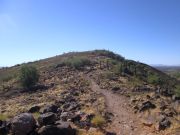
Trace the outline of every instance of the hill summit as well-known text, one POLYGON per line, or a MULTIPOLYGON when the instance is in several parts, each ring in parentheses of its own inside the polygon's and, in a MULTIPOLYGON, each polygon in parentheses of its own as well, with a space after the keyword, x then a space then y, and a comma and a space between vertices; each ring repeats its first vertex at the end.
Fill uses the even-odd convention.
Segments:
POLYGON ((93 50, 95 51, 77 52, 72 52, 42 60, 28 63, 20 64, 12 67, 0 69, 0 133, 6 134, 11 133, 17 135, 35 134, 42 135, 57 135, 61 134, 66 135, 83 135, 104 135, 115 134, 119 135, 123 134, 127 135, 132 134, 136 135, 143 134, 175 134, 179 133, 179 118, 180 110, 179 106, 180 90, 180 84, 178 80, 148 65, 138 62, 132 60, 128 60, 121 56, 110 51, 104 50, 93 50), (21 70, 24 66, 33 67, 38 71, 39 77, 39 82, 32 87, 26 89, 20 84, 21 79, 20 78, 21 70), (28 126, 25 121, 30 121, 28 126), (27 131, 22 130, 27 127, 27 131))

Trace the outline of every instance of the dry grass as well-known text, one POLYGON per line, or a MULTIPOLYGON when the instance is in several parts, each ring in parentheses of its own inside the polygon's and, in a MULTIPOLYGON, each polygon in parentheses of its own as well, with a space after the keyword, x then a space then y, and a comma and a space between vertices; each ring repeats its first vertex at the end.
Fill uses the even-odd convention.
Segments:
POLYGON ((39 112, 34 112, 36 113, 33 113, 34 118, 37 120, 39 118, 40 114, 39 112))
POLYGON ((106 122, 104 118, 100 115, 96 115, 92 120, 91 123, 97 127, 102 127, 106 122))
POLYGON ((87 130, 79 129, 77 135, 104 135, 102 132, 97 129, 93 130, 85 131, 87 130))
POLYGON ((8 119, 8 115, 4 114, 0 114, 0 120, 2 120, 3 121, 8 119))
POLYGON ((45 106, 46 104, 50 104, 54 102, 54 99, 59 99, 57 98, 61 95, 58 94, 62 91, 62 87, 58 86, 60 87, 54 88, 56 89, 51 89, 44 91, 35 92, 30 94, 28 93, 21 93, 20 95, 6 99, 7 100, 0 99, 0 102, 1 110, 4 110, 7 115, 11 117, 12 117, 20 113, 27 112, 30 107, 36 105, 45 106))

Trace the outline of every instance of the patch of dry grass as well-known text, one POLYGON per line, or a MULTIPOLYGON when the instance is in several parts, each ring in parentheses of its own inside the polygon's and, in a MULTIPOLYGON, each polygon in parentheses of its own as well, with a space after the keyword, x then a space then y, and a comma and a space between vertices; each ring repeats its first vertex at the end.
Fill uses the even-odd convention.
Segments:
POLYGON ((8 116, 12 117, 20 113, 27 112, 30 107, 36 105, 44 106, 44 105, 48 104, 53 103, 55 99, 58 99, 59 95, 59 94, 62 90, 62 87, 58 86, 60 87, 58 87, 54 89, 50 89, 45 91, 40 91, 36 92, 29 94, 31 93, 21 93, 20 95, 13 97, 5 99, 7 100, 0 99, 0 103, 1 109, 3 109, 8 116))
POLYGON ((106 122, 104 118, 100 115, 96 115, 92 120, 91 123, 97 127, 102 127, 106 122))
POLYGON ((0 120, 2 120, 3 121, 8 119, 8 115, 4 114, 0 114, 0 120))
POLYGON ((33 113, 34 118, 37 120, 39 118, 40 114, 39 112, 34 112, 36 113, 33 113))
POLYGON ((104 135, 102 132, 97 129, 95 130, 91 130, 87 131, 82 129, 79 129, 77 135, 104 135))

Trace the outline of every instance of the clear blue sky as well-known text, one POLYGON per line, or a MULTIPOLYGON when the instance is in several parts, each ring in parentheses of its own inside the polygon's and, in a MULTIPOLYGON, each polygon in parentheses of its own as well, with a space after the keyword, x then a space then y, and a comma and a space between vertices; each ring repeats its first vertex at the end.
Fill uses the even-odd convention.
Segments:
POLYGON ((180 64, 180 0, 0 0, 0 66, 8 66, 24 62, 36 60, 71 51, 80 51, 98 49, 108 49, 120 54, 129 59, 132 59, 150 64, 162 64, 175 65, 180 64))

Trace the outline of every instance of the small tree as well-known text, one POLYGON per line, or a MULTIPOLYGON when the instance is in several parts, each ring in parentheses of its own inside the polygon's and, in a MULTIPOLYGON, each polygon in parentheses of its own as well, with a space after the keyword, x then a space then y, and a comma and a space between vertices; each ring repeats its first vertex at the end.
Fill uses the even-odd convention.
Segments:
POLYGON ((39 78, 39 74, 36 68, 32 66, 24 66, 21 68, 20 75, 20 81, 22 86, 27 89, 32 87, 33 86, 38 82, 39 78))

